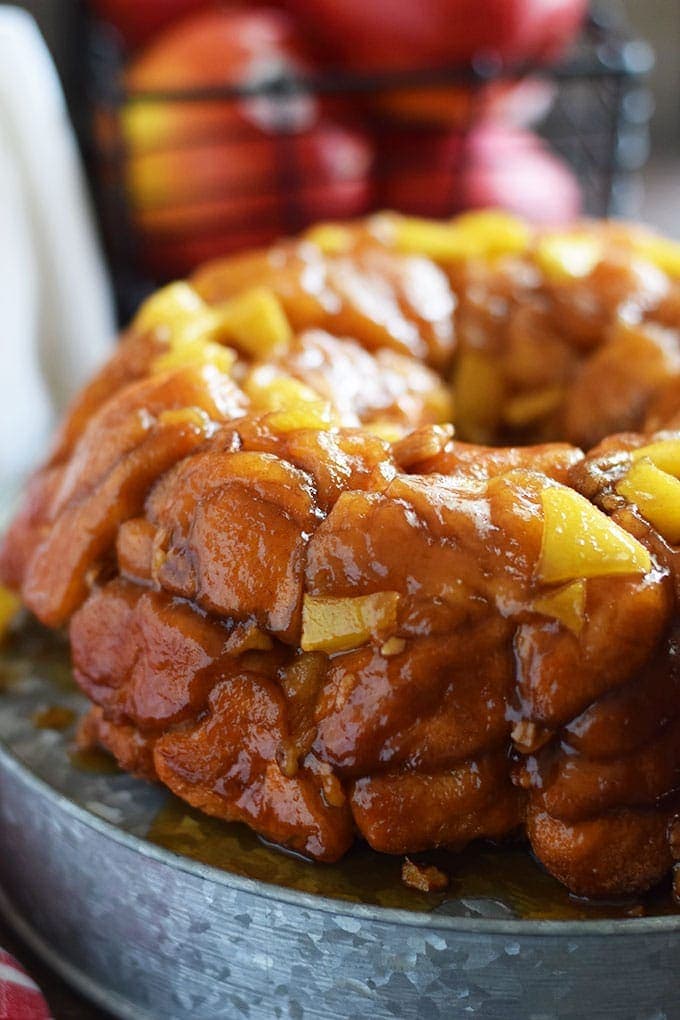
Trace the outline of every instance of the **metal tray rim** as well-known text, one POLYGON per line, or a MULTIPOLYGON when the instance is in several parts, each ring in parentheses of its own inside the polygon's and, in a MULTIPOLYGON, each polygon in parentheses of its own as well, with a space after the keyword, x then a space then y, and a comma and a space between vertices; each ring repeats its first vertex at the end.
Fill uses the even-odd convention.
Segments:
POLYGON ((39 794, 50 798, 65 812, 87 826, 142 856, 211 883, 218 883, 245 893, 311 910, 359 919, 411 927, 452 931, 469 934, 542 936, 663 935, 680 931, 680 915, 625 919, 557 920, 504 919, 451 917, 422 912, 352 902, 299 891, 234 874, 191 859, 154 844, 121 829, 66 797, 34 773, 0 741, 0 760, 3 766, 39 794))
POLYGON ((136 1006, 132 1005, 110 988, 104 989, 84 972, 70 963, 50 945, 38 933, 13 906, 0 886, 0 911, 4 918, 19 937, 45 964, 75 990, 92 1003, 121 1020, 154 1020, 153 1016, 147 1012, 143 1012, 136 1006))

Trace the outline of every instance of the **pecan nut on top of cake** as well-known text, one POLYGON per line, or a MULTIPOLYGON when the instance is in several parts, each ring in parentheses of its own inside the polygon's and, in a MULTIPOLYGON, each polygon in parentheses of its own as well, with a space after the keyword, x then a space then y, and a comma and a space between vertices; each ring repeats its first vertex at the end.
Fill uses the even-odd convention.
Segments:
POLYGON ((190 281, 171 284, 145 302, 111 360, 74 403, 3 542, 0 561, 3 580, 47 626, 69 630, 76 679, 92 703, 80 740, 108 747, 125 769, 161 782, 190 804, 220 818, 243 821, 268 839, 318 860, 337 861, 358 837, 385 853, 401 854, 525 832, 538 859, 574 893, 596 896, 644 890, 672 867, 680 765, 680 678, 677 611, 680 520, 680 411, 680 253, 673 244, 634 227, 589 221, 558 232, 535 232, 507 214, 484 211, 441 224, 384 214, 354 224, 320 224, 303 237, 201 267, 190 281))

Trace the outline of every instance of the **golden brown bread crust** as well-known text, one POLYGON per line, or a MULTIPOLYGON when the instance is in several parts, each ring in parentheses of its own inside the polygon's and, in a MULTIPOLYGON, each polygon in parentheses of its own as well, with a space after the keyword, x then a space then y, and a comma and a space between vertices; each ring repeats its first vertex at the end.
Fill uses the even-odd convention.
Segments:
MULTIPOLYGON (((539 859, 575 893, 605 895, 649 887, 669 869, 672 858, 668 829, 680 775, 680 675, 677 665, 678 550, 617 487, 650 437, 640 432, 613 436, 587 455, 568 443, 502 448, 459 442, 440 422, 448 415, 446 387, 428 364, 447 374, 473 350, 463 401, 464 433, 496 443, 505 436, 599 440, 607 428, 666 426, 680 410, 679 301, 675 281, 633 253, 632 233, 593 225, 586 234, 604 238, 603 256, 587 277, 555 281, 540 265, 538 240, 523 254, 435 263, 420 255, 402 254, 370 223, 346 230, 347 251, 326 256, 311 242, 286 242, 267 253, 239 256, 197 272, 194 285, 215 306, 255 285, 276 296, 293 330, 284 347, 259 357, 237 345, 233 365, 210 359, 199 344, 190 358, 165 328, 133 326, 110 363, 77 401, 0 550, 0 573, 46 624, 69 625, 76 679, 95 706, 81 728, 82 741, 108 746, 125 769, 159 780, 190 803, 216 816, 245 822, 269 839, 323 861, 340 858, 358 834, 384 853, 405 853, 525 830, 539 859), (595 541, 581 572, 548 572, 545 536, 551 527, 546 492, 593 518, 591 524, 630 564, 610 566, 595 541), (498 406, 485 418, 469 395, 492 361, 498 406), (290 384, 301 408, 276 403, 290 384), (322 639, 310 637, 312 613, 320 613, 322 639), (370 602, 369 624, 356 621, 370 602), (648 355, 643 372, 632 357, 648 355)), ((554 534, 580 548, 581 532, 565 533, 554 534)))

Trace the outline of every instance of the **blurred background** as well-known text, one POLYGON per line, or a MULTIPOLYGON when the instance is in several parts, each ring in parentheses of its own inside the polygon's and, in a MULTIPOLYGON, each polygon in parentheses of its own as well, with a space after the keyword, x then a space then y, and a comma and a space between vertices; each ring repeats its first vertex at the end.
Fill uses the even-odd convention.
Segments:
POLYGON ((680 0, 441 0, 280 0, 242 4, 187 0, 26 0, 57 62, 84 159, 114 280, 119 315, 125 319, 153 284, 183 274, 200 261, 301 229, 313 220, 358 216, 374 208, 394 207, 413 214, 443 216, 474 206, 505 206, 540 223, 566 222, 581 213, 638 217, 680 237, 680 99, 680 0))
POLYGON ((652 144, 650 158, 643 177, 646 186, 641 199, 641 209, 633 210, 658 228, 680 238, 680 58, 680 3, 676 0, 626 0, 625 9, 633 30, 651 42, 655 56, 655 65, 649 80, 654 109, 651 121, 652 144))

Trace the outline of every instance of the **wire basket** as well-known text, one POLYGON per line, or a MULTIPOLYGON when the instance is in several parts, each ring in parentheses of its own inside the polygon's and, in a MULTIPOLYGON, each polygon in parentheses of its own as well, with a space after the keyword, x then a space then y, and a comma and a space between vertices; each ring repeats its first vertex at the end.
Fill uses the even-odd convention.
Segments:
POLYGON ((266 243, 279 235, 296 233, 318 219, 352 218, 386 206, 421 215, 449 216, 469 207, 499 203, 544 221, 571 217, 581 210, 590 215, 624 215, 634 208, 634 174, 646 160, 651 100, 644 81, 653 61, 648 45, 630 37, 608 8, 591 16, 569 60, 557 67, 525 66, 509 69, 482 58, 467 66, 398 73, 364 74, 331 72, 297 77, 285 76, 248 86, 174 91, 126 93, 114 83, 121 81, 121 55, 110 37, 95 29, 91 38, 93 102, 92 165, 96 199, 113 271, 121 317, 127 317, 151 288, 209 258, 266 243), (140 154, 130 144, 130 127, 152 109, 170 111, 197 132, 169 154, 163 147, 140 154), (537 136, 513 122, 528 109, 538 123, 537 136))

